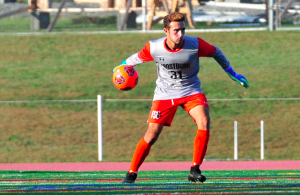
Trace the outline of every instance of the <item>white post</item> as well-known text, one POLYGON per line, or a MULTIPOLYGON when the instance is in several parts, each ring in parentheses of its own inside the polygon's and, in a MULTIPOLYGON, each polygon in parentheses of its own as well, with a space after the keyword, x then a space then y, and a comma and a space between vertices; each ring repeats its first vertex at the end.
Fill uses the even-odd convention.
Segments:
POLYGON ((273 31, 274 27, 274 18, 273 14, 274 16, 273 5, 273 0, 268 0, 269 2, 269 7, 267 8, 268 10, 268 23, 269 23, 268 25, 269 31, 273 31))
POLYGON ((98 122, 98 155, 99 161, 102 161, 103 159, 103 142, 102 137, 103 139, 102 132, 103 128, 102 127, 102 97, 101 95, 97 95, 97 106, 98 122))
POLYGON ((264 121, 261 121, 261 160, 264 160, 264 121))
POLYGON ((234 160, 237 160, 238 158, 238 128, 237 121, 234 121, 234 160))
POLYGON ((147 18, 146 20, 147 13, 146 10, 147 12, 146 5, 146 0, 142 0, 142 14, 143 18, 142 27, 143 32, 146 32, 146 22, 147 18))

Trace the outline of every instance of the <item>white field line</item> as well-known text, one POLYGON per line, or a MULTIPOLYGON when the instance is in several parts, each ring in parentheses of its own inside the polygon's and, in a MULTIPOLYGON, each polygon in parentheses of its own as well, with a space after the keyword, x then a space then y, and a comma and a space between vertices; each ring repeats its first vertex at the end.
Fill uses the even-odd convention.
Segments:
MULTIPOLYGON (((50 32, 52 33, 44 32, 22 32, 10 33, 12 32, 6 33, 1 33, 0 31, 0 35, 11 35, 28 36, 45 35, 49 34, 54 35, 58 35, 65 34, 63 35, 78 34, 129 34, 127 33, 136 34, 142 34, 147 33, 152 34, 163 33, 163 31, 161 30, 145 30, 147 31, 139 30, 134 30, 130 31, 86 31, 66 32, 50 32)), ((269 29, 266 27, 255 27, 251 28, 241 28, 211 29, 189 29, 185 30, 185 32, 190 33, 201 33, 220 32, 238 32, 257 31, 266 31, 269 29)))
MULTIPOLYGON (((41 103, 60 102, 75 102, 73 103, 80 102, 97 102, 97 99, 84 99, 82 100, 20 100, 4 101, 0 101, 0 104, 17 103, 41 103)), ((300 100, 300 98, 245 98, 241 99, 238 98, 234 99, 207 99, 210 101, 295 101, 300 100)), ((103 101, 112 102, 141 102, 154 101, 151 99, 103 99, 103 101)))

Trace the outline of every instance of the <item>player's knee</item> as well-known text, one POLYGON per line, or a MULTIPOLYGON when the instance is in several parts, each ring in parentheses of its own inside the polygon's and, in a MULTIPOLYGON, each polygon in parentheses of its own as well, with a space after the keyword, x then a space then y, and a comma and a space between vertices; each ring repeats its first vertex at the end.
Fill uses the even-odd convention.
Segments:
POLYGON ((157 141, 158 137, 153 138, 155 137, 149 138, 145 138, 144 136, 145 141, 149 144, 152 145, 157 141))
POLYGON ((145 140, 148 144, 153 145, 157 140, 159 136, 159 135, 151 133, 146 133, 144 137, 145 140))
POLYGON ((159 136, 162 130, 162 127, 158 126, 151 126, 151 124, 148 128, 148 129, 144 137, 145 141, 150 144, 153 145, 155 143, 159 136))
POLYGON ((209 116, 204 116, 206 117, 202 117, 198 119, 196 119, 196 121, 198 129, 205 129, 209 130, 210 126, 210 120, 209 116))

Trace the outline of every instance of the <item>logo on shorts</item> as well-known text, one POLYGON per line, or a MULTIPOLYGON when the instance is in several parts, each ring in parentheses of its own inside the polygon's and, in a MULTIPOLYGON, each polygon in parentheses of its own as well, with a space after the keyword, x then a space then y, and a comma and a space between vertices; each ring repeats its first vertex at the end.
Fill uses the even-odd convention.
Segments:
POLYGON ((159 111, 152 111, 151 118, 154 119, 159 119, 161 115, 161 112, 159 111))

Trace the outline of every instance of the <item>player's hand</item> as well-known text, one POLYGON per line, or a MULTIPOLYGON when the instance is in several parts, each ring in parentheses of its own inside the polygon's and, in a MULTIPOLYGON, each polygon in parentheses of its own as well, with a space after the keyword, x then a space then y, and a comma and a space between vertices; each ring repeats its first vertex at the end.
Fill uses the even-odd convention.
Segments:
POLYGON ((248 88, 249 86, 249 84, 247 80, 244 76, 240 74, 236 74, 235 76, 231 77, 233 80, 239 82, 243 87, 248 88))
POLYGON ((249 84, 246 78, 244 78, 246 77, 240 74, 238 74, 235 72, 234 71, 231 66, 229 66, 223 70, 225 70, 225 71, 229 76, 232 80, 237 81, 241 85, 246 88, 250 87, 249 86, 249 84))

